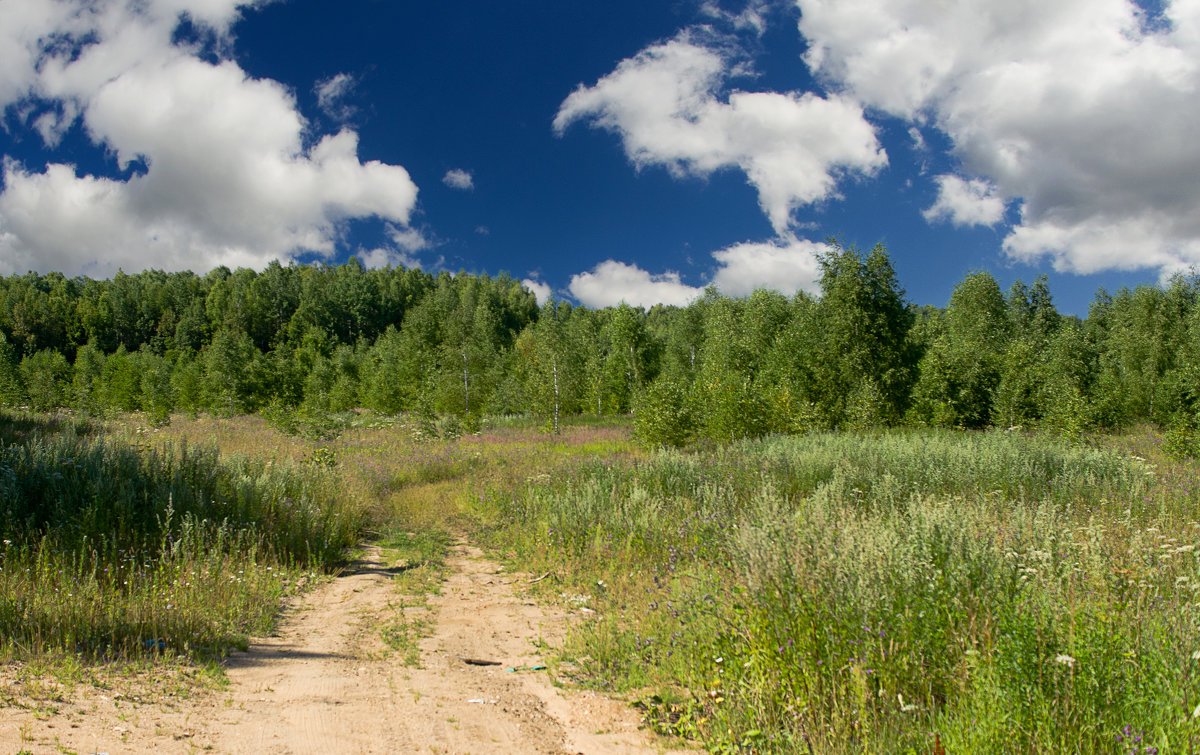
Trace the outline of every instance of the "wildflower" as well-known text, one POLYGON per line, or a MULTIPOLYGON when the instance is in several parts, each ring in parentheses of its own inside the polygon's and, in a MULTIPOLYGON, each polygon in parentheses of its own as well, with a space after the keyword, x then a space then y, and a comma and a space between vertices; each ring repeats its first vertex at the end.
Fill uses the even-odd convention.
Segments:
POLYGON ((1064 653, 1056 655, 1055 662, 1073 669, 1076 662, 1076 658, 1064 653))

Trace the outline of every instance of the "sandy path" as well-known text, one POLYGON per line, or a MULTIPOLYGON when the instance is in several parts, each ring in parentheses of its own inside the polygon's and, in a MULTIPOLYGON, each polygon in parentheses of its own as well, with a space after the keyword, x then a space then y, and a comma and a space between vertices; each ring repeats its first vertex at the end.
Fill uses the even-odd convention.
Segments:
POLYGON ((521 597, 519 589, 529 577, 507 574, 472 546, 455 544, 447 562, 451 572, 439 595, 429 596, 427 609, 400 607, 405 604, 375 548, 347 573, 308 595, 300 606, 288 614, 277 636, 255 640, 248 652, 235 654, 228 662, 229 688, 186 700, 138 700, 135 696, 103 695, 93 689, 64 697, 53 715, 39 717, 26 710, 0 709, 0 753, 186 753, 638 753, 663 751, 663 745, 638 728, 638 715, 626 705, 592 694, 555 689, 545 672, 507 669, 543 665, 538 643, 560 639, 567 619, 521 597), (402 610, 434 619, 433 635, 420 642, 421 667, 409 667, 383 644, 378 628, 402 610), (495 660, 496 666, 473 666, 462 659, 495 660))

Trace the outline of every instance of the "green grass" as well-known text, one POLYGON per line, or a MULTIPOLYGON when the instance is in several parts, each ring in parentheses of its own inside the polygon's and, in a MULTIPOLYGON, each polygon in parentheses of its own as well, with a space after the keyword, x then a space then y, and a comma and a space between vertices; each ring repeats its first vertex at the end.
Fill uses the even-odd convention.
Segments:
POLYGON ((366 513, 340 496, 334 474, 315 465, 283 464, 240 457, 221 459, 215 450, 176 443, 132 445, 108 438, 81 434, 69 424, 12 423, 30 427, 0 445, 0 657, 29 658, 47 654, 109 659, 169 653, 198 658, 217 657, 270 627, 282 599, 313 571, 332 567, 359 538, 366 513))
POLYGON ((1052 439, 1000 433, 904 432, 872 435, 830 434, 760 440, 697 453, 663 452, 645 461, 583 461, 515 491, 496 488, 489 497, 492 543, 532 571, 553 570, 567 582, 550 588, 597 611, 573 631, 564 652, 594 687, 637 692, 660 730, 701 739, 713 751, 806 752, 928 752, 935 735, 951 752, 1127 752, 1135 734, 1141 750, 1186 751, 1199 732, 1193 713, 1200 701, 1199 650, 1200 524, 1196 523, 1197 479, 1115 449, 1066 446, 1052 439))
POLYGON ((379 544, 387 561, 391 567, 401 570, 400 574, 408 580, 397 582, 400 588, 405 589, 409 587, 418 588, 439 579, 444 574, 445 556, 451 538, 447 533, 439 531, 427 531, 411 532, 395 530, 381 539, 379 544))
POLYGON ((949 752, 1189 752, 1200 731, 1200 468, 1168 458, 1161 438, 1148 430, 1082 445, 1028 434, 913 431, 770 438, 727 446, 649 454, 632 446, 628 426, 587 422, 550 437, 523 419, 497 421, 479 434, 435 438, 406 424, 346 423, 335 437, 303 438, 278 433, 258 418, 181 420, 122 444, 64 420, 25 419, 0 428, 0 517, 8 543, 0 554, 0 654, 21 659, 71 658, 61 669, 100 658, 201 659, 233 647, 271 621, 277 603, 305 575, 329 567, 367 531, 382 548, 403 597, 380 630, 383 641, 409 660, 429 626, 423 597, 439 589, 448 543, 465 534, 529 573, 554 575, 530 587, 578 616, 561 650, 560 676, 633 697, 657 730, 700 741, 713 752, 932 752, 937 741, 949 752), (214 438, 219 450, 184 443, 188 434, 214 438))

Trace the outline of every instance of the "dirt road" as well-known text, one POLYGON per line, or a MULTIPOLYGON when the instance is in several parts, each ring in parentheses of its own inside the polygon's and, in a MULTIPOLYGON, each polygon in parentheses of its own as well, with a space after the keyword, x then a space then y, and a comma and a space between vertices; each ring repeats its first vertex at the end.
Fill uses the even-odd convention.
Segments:
POLYGON ((0 753, 175 753, 198 752, 241 753, 663 753, 664 745, 639 728, 638 714, 626 705, 589 692, 565 691, 555 687, 544 670, 540 647, 561 637, 568 617, 537 605, 520 594, 527 576, 508 574, 474 548, 462 542, 453 546, 448 563, 450 574, 439 594, 429 596, 425 607, 407 607, 377 549, 372 548, 346 573, 314 591, 287 614, 276 636, 255 640, 247 652, 235 654, 228 662, 229 687, 184 699, 139 699, 136 695, 107 694, 87 689, 64 693, 54 713, 0 708, 0 753), (432 634, 419 642, 419 666, 406 665, 401 653, 389 650, 379 632, 403 610, 409 621, 431 621, 432 634))

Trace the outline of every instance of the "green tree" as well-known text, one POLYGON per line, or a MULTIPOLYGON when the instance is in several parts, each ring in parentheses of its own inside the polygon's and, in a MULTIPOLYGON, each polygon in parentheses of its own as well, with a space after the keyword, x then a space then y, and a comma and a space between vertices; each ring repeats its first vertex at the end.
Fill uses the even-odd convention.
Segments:
POLYGON ((416 342, 416 328, 403 332, 394 326, 390 326, 367 352, 363 365, 363 400, 366 406, 386 414, 395 414, 414 408, 423 382, 421 352, 421 345, 416 342))
POLYGON ((141 404, 141 381, 137 356, 128 353, 122 343, 115 352, 104 359, 100 380, 104 406, 109 409, 124 412, 132 412, 138 410, 141 404))
POLYGON ((569 322, 570 332, 567 337, 579 346, 582 355, 583 389, 582 403, 585 411, 599 416, 605 413, 605 406, 614 403, 609 401, 606 371, 609 361, 609 331, 603 313, 581 308, 575 311, 569 322))
POLYGON ((1008 315, 1005 300, 997 283, 989 272, 977 272, 969 275, 955 287, 941 325, 941 333, 936 337, 919 364, 919 377, 915 387, 911 415, 925 424, 979 428, 991 423, 995 395, 1000 383, 1004 352, 1009 338, 1008 315))
POLYGON ((66 389, 70 376, 70 366, 65 357, 60 352, 52 350, 42 350, 21 360, 20 366, 20 375, 32 408, 36 411, 48 411, 66 404, 66 389))
POLYGON ((0 331, 0 405, 9 406, 19 406, 26 398, 18 361, 12 347, 8 342, 2 331, 0 331))
POLYGON ((138 355, 138 365, 140 376, 140 407, 148 416, 154 426, 163 426, 170 423, 170 415, 175 403, 174 391, 171 380, 172 372, 170 363, 163 357, 154 353, 145 347, 138 355))
POLYGON ((997 387, 993 403, 993 423, 1001 427, 1012 428, 1035 425, 1043 414, 1043 389, 1046 383, 1045 351, 1027 336, 1016 336, 1008 343, 1000 362, 1000 381, 997 387))
POLYGON ((178 356, 173 366, 171 382, 176 407, 194 416, 200 411, 208 407, 208 387, 206 380, 205 360, 199 355, 194 355, 184 352, 178 356))
POLYGON ((615 414, 627 413, 630 409, 632 399, 640 390, 647 371, 647 355, 649 344, 645 330, 643 313, 622 302, 619 307, 611 311, 607 324, 606 333, 609 346, 605 359, 603 384, 608 410, 615 414))
POLYGON ((1091 393, 1095 359, 1083 329, 1073 322, 1065 322, 1053 335, 1046 351, 1043 372, 1044 377, 1039 395, 1040 412, 1044 426, 1072 438, 1078 437, 1081 432, 1096 425, 1096 411, 1093 403, 1088 400, 1091 393))
POLYGON ((822 395, 819 403, 829 425, 837 426, 856 416, 858 425, 896 422, 906 408, 915 373, 916 354, 907 336, 913 317, 907 306, 890 260, 883 246, 878 245, 865 255, 853 246, 845 248, 831 239, 831 250, 819 258, 822 273, 820 311, 825 336, 821 367, 816 375, 822 395), (865 402, 863 407, 852 407, 854 401, 865 402))
POLYGON ((77 350, 73 368, 70 392, 70 405, 85 415, 96 414, 103 412, 105 404, 102 378, 105 356, 94 344, 88 343, 77 350))
POLYGON ((241 411, 248 405, 251 394, 251 368, 257 352, 248 335, 243 331, 224 328, 216 332, 212 341, 203 353, 204 373, 207 390, 207 403, 212 408, 231 415, 241 411))
POLYGON ((582 355, 569 338, 568 323, 572 316, 572 308, 569 304, 556 302, 552 299, 544 304, 536 324, 529 329, 530 337, 524 345, 528 381, 526 394, 530 397, 533 413, 547 418, 547 429, 556 434, 560 432, 562 416, 578 411, 578 399, 581 394, 582 355))
POLYGON ((820 318, 819 304, 805 292, 798 292, 790 303, 786 319, 766 351, 756 380, 757 390, 767 401, 769 414, 769 429, 773 432, 800 432, 823 423, 817 405, 822 400, 818 375, 822 369, 821 361, 824 345, 824 335, 820 318))

